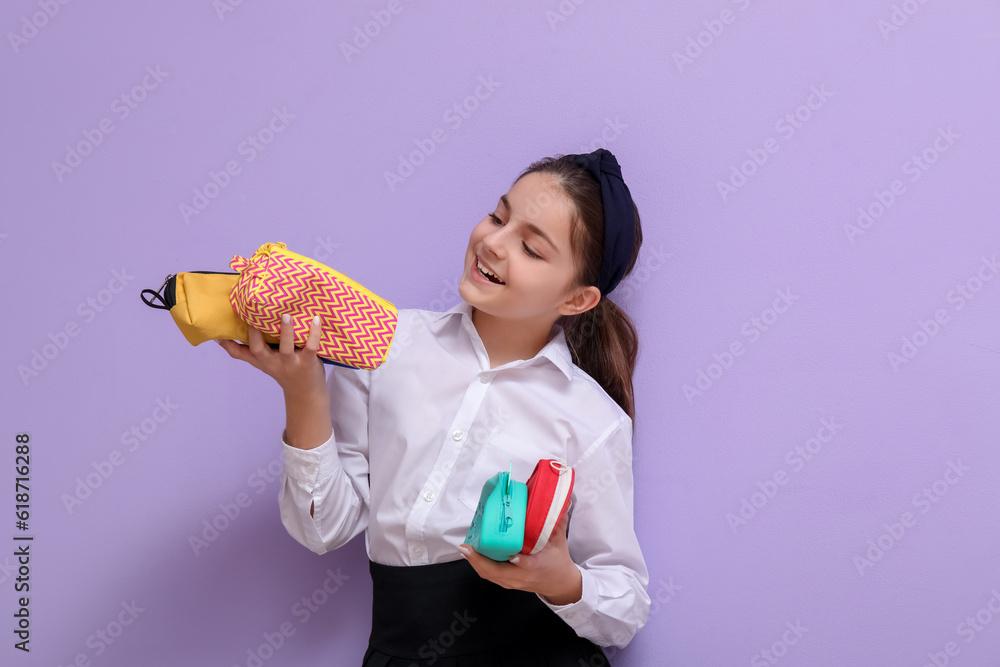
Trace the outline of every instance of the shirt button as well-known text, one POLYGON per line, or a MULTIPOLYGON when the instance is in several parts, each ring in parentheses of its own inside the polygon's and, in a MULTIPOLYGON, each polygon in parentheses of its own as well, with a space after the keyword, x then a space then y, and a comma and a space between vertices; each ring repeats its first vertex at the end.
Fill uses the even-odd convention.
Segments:
POLYGON ((481 373, 479 377, 482 383, 487 383, 489 382, 491 378, 490 374, 486 373, 481 373))
POLYGON ((305 464, 304 469, 307 474, 311 474, 315 472, 316 468, 315 465, 311 464, 305 464))
POLYGON ((457 440, 461 440, 463 436, 463 431, 461 430, 455 430, 452 435, 453 439, 457 441, 457 440))
POLYGON ((430 491, 429 491, 424 494, 423 499, 424 497, 425 501, 429 502, 433 501, 435 497, 435 493, 430 491))
POLYGON ((422 547, 418 546, 414 546, 412 549, 412 553, 416 556, 420 556, 423 552, 423 551, 422 547))

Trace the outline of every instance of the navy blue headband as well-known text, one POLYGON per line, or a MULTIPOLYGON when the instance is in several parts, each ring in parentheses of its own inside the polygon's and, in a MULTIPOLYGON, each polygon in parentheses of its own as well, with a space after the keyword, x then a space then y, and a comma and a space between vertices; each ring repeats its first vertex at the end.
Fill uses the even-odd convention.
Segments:
POLYGON ((635 216, 632 199, 629 190, 622 177, 620 165, 613 154, 604 148, 600 148, 588 154, 576 154, 567 156, 594 176, 600 184, 604 215, 604 241, 602 266, 598 286, 603 297, 613 290, 623 277, 634 248, 635 216))

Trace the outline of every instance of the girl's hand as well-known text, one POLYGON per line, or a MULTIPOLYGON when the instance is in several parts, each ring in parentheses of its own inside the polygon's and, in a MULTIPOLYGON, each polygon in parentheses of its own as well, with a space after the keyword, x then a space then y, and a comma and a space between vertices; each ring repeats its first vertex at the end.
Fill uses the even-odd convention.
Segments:
POLYGON ((217 340, 218 344, 232 357, 246 362, 275 379, 287 395, 299 396, 321 395, 326 393, 326 377, 322 362, 317 355, 322 332, 319 317, 314 315, 304 349, 295 350, 293 339, 293 328, 290 323, 290 316, 285 313, 279 326, 279 350, 273 350, 265 343, 262 332, 248 324, 249 345, 245 345, 233 340, 217 340))
POLYGON ((568 510, 557 524, 546 546, 536 554, 516 554, 507 562, 497 562, 475 551, 471 546, 464 544, 458 548, 480 576, 508 589, 518 589, 538 593, 555 605, 564 605, 579 601, 582 596, 582 576, 579 569, 570 556, 567 542, 568 510))

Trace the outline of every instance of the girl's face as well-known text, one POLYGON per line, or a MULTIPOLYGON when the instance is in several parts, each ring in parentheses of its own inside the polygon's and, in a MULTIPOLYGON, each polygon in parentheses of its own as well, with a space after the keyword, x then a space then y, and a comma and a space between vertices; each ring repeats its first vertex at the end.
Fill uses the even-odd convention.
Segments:
POLYGON ((496 208, 472 229, 465 259, 463 275, 458 287, 460 296, 473 307, 486 313, 507 319, 555 319, 561 314, 574 314, 579 308, 560 308, 572 296, 569 292, 576 268, 570 245, 572 206, 567 196, 562 193, 551 175, 534 172, 521 178, 497 203, 496 208), (496 275, 492 279, 484 274, 480 266, 496 275))

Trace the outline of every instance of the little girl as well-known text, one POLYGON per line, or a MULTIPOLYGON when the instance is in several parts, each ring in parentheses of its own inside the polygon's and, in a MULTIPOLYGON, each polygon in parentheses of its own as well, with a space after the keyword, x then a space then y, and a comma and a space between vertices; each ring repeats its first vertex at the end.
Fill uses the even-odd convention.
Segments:
POLYGON ((471 232, 458 290, 462 300, 445 313, 401 308, 388 359, 372 371, 326 365, 316 356, 321 330, 316 316, 304 348, 294 348, 291 327, 283 325, 277 352, 265 344, 261 332, 250 327, 249 345, 220 340, 227 352, 272 376, 284 390, 287 424, 282 436, 284 462, 279 499, 282 522, 294 539, 318 554, 339 548, 364 530, 373 584, 372 629, 363 667, 597 666, 609 664, 600 646, 625 646, 646 622, 649 608, 648 574, 633 527, 632 429, 635 412, 631 385, 639 340, 630 319, 606 296, 634 266, 642 241, 639 215, 613 153, 600 149, 588 154, 545 158, 530 165, 471 232), (463 544, 485 481, 501 470, 512 470, 514 480, 525 481, 542 458, 560 458, 576 470, 570 508, 541 552, 494 562, 463 544))

